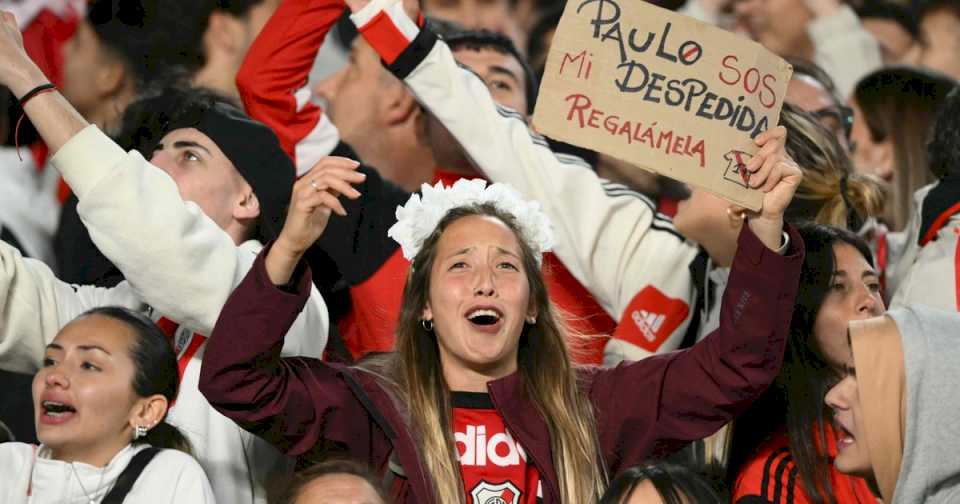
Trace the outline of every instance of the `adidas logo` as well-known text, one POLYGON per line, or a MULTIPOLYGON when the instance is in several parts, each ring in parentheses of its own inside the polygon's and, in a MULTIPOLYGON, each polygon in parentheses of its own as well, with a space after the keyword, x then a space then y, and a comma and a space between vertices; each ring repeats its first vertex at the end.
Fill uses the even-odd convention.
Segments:
POLYGON ((455 432, 455 441, 457 445, 460 463, 464 466, 485 466, 489 463, 501 467, 507 467, 519 465, 523 461, 527 460, 526 454, 521 446, 514 440, 509 432, 494 433, 488 440, 486 426, 482 425, 477 426, 468 425, 465 432, 455 432))
POLYGON ((658 333, 666 319, 666 315, 644 310, 636 310, 631 313, 631 318, 646 339, 651 342, 656 341, 658 333))

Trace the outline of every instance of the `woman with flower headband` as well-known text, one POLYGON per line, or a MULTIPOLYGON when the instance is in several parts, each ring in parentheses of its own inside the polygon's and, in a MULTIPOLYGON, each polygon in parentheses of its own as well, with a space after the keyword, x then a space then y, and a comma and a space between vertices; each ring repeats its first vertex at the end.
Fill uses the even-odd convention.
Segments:
POLYGON ((413 264, 406 283, 395 352, 349 367, 308 359, 281 359, 279 352, 285 331, 302 307, 312 278, 301 254, 323 232, 331 212, 344 213, 337 196, 360 196, 345 180, 350 170, 332 170, 306 175, 295 185, 290 213, 279 239, 263 253, 225 307, 211 337, 199 387, 216 409, 291 455, 309 460, 336 455, 364 461, 383 475, 396 502, 481 503, 493 498, 512 503, 596 503, 610 477, 626 468, 710 434, 739 413, 768 386, 780 367, 803 254, 802 242, 794 232, 783 233, 783 216, 802 174, 783 150, 785 131, 779 127, 759 136, 758 162, 750 166, 752 179, 764 193, 763 210, 750 214, 740 236, 718 330, 691 349, 605 369, 573 367, 566 348, 567 335, 548 298, 540 269, 541 254, 551 246, 552 228, 537 204, 524 201, 508 186, 461 180, 449 189, 426 186, 397 212, 398 223, 389 231, 413 264))

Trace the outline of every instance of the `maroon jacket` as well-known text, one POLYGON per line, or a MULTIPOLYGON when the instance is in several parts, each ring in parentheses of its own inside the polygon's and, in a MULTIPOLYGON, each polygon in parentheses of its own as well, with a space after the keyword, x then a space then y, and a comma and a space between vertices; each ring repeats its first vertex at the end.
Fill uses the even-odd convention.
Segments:
MULTIPOLYGON (((283 338, 308 299, 311 275, 306 266, 299 267, 289 292, 272 285, 263 266, 266 248, 225 306, 206 346, 199 388, 216 409, 250 431, 266 439, 290 456, 318 458, 331 449, 387 472, 392 453, 405 476, 395 478, 390 493, 401 503, 433 503, 432 491, 413 438, 398 409, 374 376, 364 371, 306 358, 280 358, 283 338)), ((668 453, 686 443, 710 435, 745 409, 775 379, 782 361, 803 258, 802 238, 792 228, 790 249, 785 257, 768 250, 745 226, 724 295, 720 328, 692 348, 620 365, 612 369, 584 368, 579 371, 583 387, 595 410, 601 454, 612 476, 651 457, 668 453)), ((505 424, 540 472, 546 504, 561 502, 547 425, 525 393, 519 373, 488 383, 490 395, 505 424)))

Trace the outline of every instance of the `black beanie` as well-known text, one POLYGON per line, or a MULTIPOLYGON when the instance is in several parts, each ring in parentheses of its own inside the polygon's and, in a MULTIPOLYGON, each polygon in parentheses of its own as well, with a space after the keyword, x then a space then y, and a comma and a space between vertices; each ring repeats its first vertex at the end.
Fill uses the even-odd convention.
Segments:
POLYGON ((297 170, 290 158, 281 147, 278 139, 269 127, 252 119, 226 99, 207 90, 168 88, 158 95, 141 100, 130 107, 124 118, 125 140, 120 143, 125 147, 139 149, 148 159, 156 145, 169 131, 185 128, 194 128, 208 136, 233 164, 242 177, 249 183, 260 204, 260 218, 256 238, 265 243, 277 237, 282 228, 297 170))

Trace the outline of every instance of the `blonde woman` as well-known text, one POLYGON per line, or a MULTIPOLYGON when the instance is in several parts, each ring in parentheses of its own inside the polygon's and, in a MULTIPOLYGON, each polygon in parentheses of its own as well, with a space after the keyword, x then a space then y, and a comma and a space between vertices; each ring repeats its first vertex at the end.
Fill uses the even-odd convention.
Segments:
POLYGON ((216 409, 293 456, 317 459, 336 453, 365 462, 389 480, 389 491, 397 503, 481 503, 495 497, 514 503, 596 503, 611 476, 646 459, 708 435, 733 418, 770 384, 781 362, 803 254, 802 242, 794 232, 784 234, 782 216, 802 175, 783 150, 785 129, 779 127, 758 137, 762 149, 750 168, 752 183, 765 192, 763 210, 747 218, 727 289, 720 329, 692 349, 624 364, 611 369, 573 367, 566 346, 569 337, 549 301, 540 269, 541 258, 552 242, 551 226, 537 204, 524 201, 508 186, 461 180, 448 189, 426 186, 397 212, 398 222, 390 231, 412 263, 404 294, 395 352, 349 368, 310 359, 283 359, 279 354, 285 330, 303 307, 312 277, 301 255, 324 230, 331 211, 344 213, 336 195, 360 196, 350 185, 359 177, 348 167, 304 176, 294 188, 292 209, 279 239, 257 259, 256 266, 230 298, 212 335, 201 377, 201 390, 216 409))

